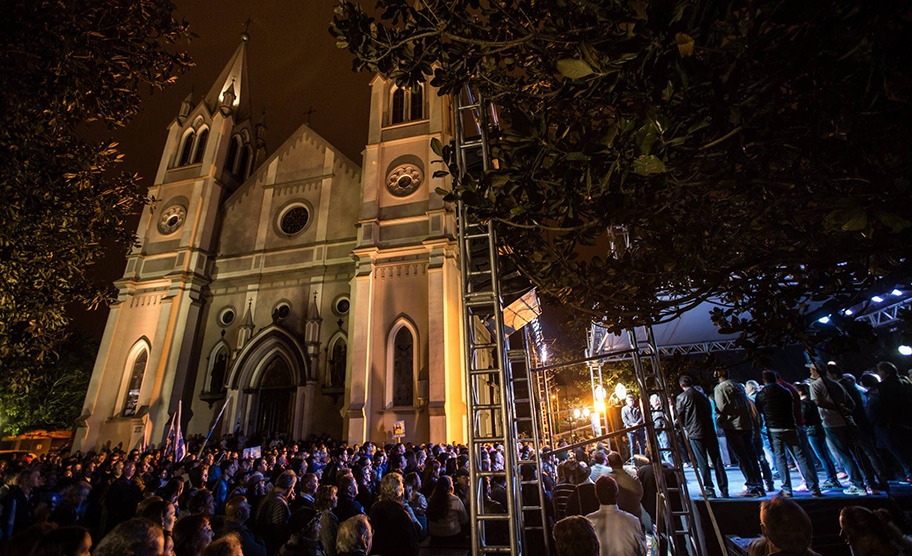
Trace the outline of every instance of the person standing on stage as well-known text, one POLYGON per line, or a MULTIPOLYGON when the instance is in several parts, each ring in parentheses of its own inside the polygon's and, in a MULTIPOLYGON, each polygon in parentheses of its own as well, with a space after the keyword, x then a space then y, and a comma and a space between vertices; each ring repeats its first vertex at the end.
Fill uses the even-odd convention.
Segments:
MULTIPOLYGON (((636 397, 629 394, 626 398, 626 404, 622 409, 621 414, 623 423, 625 428, 644 425, 644 421, 642 411, 637 403, 636 397)), ((636 454, 643 454, 645 450, 645 441, 646 439, 645 430, 639 429, 634 431, 628 432, 628 436, 631 458, 636 454)))
POLYGON ((714 390, 718 425, 723 430, 729 447, 737 458, 745 481, 747 496, 762 497, 766 496, 756 453, 752 442, 753 430, 752 418, 748 399, 743 386, 731 380, 726 369, 719 368, 714 372, 718 382, 714 390))
POLYGON ((758 392, 755 402, 765 421, 777 469, 781 478, 783 495, 791 497, 793 493, 786 452, 789 448, 795 458, 807 486, 814 496, 822 496, 815 469, 808 458, 808 454, 802 447, 795 418, 792 394, 788 389, 777 383, 779 375, 774 371, 766 369, 763 373, 764 388, 758 392))
POLYGON ((693 378, 687 375, 680 377, 679 384, 683 391, 677 396, 675 404, 678 419, 682 426, 694 454, 695 464, 701 476, 708 496, 712 497, 716 495, 708 462, 712 462, 722 497, 729 498, 728 481, 721 455, 713 421, 712 404, 707 396, 693 387, 693 378))

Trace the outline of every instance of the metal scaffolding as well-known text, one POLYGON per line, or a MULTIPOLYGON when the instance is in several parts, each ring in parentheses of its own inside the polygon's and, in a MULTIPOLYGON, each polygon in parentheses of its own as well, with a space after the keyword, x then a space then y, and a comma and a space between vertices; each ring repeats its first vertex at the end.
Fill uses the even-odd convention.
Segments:
MULTIPOLYGON (((510 349, 503 321, 504 304, 501 293, 501 273, 496 232, 492 222, 483 222, 473 217, 463 202, 459 200, 457 210, 463 295, 464 332, 467 390, 468 433, 472 494, 470 502, 472 555, 495 553, 521 555, 530 543, 548 543, 539 451, 539 424, 534 400, 537 396, 535 385, 530 379, 528 349, 510 349), (486 493, 489 481, 501 482, 506 493, 507 508, 500 508, 490 502, 486 493), (504 463, 502 469, 481 455, 495 445, 503 445, 504 463), (531 430, 534 450, 520 451, 518 427, 525 425, 531 430)), ((489 134, 495 129, 493 109, 467 90, 455 98, 456 152, 462 182, 473 172, 490 169, 489 134), (473 128, 471 136, 467 132, 467 123, 473 128)))

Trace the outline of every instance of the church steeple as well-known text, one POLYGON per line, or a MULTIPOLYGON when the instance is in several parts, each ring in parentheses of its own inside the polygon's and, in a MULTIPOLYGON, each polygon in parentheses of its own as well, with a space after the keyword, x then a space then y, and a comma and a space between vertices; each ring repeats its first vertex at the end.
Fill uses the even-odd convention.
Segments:
POLYGON ((241 42, 204 99, 212 114, 219 110, 226 98, 230 99, 228 107, 235 115, 235 122, 240 122, 251 116, 250 101, 248 84, 247 57, 247 44, 250 36, 243 32, 241 42), (232 94, 234 98, 230 100, 232 94))

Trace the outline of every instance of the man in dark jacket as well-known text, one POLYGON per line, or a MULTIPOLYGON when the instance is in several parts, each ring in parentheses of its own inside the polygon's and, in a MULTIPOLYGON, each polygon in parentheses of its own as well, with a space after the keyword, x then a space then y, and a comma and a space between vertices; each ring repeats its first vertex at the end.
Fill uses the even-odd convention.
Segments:
POLYGON ((800 440, 794 412, 794 401, 791 391, 777 383, 779 375, 774 371, 766 369, 763 373, 764 388, 757 394, 756 405, 765 420, 776 465, 781 478, 783 495, 792 497, 792 484, 785 450, 790 449, 797 461, 801 473, 813 496, 822 496, 816 471, 809 459, 809 455, 800 440))
POLYGON ((401 476, 397 473, 391 473, 384 476, 379 487, 379 501, 372 505, 369 517, 374 530, 374 534, 371 553, 384 555, 397 554, 405 556, 417 556, 419 552, 419 539, 420 525, 413 521, 403 505, 404 486, 401 476))
POLYGON ((750 407, 750 402, 743 386, 731 380, 726 369, 719 368, 714 372, 718 382, 714 390, 714 397, 719 428, 723 430, 728 446, 738 459, 747 489, 745 495, 764 498, 765 492, 757 455, 753 443, 753 424, 750 407))
POLYGON ((350 518, 365 513, 363 507, 356 499, 358 492, 358 485, 356 480, 352 474, 342 475, 339 481, 339 491, 337 507, 332 511, 336 516, 340 524, 350 518))
POLYGON ((912 405, 912 383, 905 377, 900 376, 895 366, 888 362, 881 362, 875 367, 881 382, 870 399, 869 412, 871 419, 887 449, 900 463, 906 475, 906 482, 912 482, 912 413, 909 409, 912 405))
POLYGON ((251 509, 247 499, 243 496, 235 496, 227 501, 225 508, 224 526, 218 533, 217 538, 233 533, 237 533, 241 544, 242 551, 245 556, 266 556, 267 552, 265 544, 261 541, 257 539, 254 535, 244 524, 249 518, 251 513, 251 509))
POLYGON ((693 378, 684 374, 679 380, 679 385, 683 391, 677 396, 675 404, 677 415, 692 449, 696 466, 702 478, 707 495, 711 497, 716 496, 709 464, 710 460, 714 468, 722 497, 726 499, 729 495, 727 474, 722 460, 713 420, 711 402, 707 396, 693 388, 693 378))
POLYGON ((256 513, 255 521, 257 532, 265 539, 268 552, 273 555, 288 539, 291 533, 289 526, 291 514, 289 503, 294 498, 294 489, 297 479, 294 471, 286 470, 277 478, 275 487, 259 504, 256 513))

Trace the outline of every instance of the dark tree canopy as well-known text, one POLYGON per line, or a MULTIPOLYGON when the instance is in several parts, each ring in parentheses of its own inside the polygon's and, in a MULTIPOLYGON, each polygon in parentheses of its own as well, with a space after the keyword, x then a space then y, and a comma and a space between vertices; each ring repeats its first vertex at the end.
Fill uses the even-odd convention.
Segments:
MULTIPOLYGON (((430 78, 443 95, 471 86, 500 108, 501 126, 492 148, 499 167, 478 178, 456 183, 450 198, 462 197, 480 217, 494 219, 518 266, 544 292, 615 327, 663 321, 711 297, 723 302, 713 317, 723 330, 742 332, 745 345, 778 345, 791 341, 819 341, 824 329, 807 325, 826 313, 846 332, 863 333, 865 327, 840 314, 840 309, 867 299, 871 290, 909 281, 912 238, 910 185, 912 8, 902 0, 797 2, 764 0, 748 3, 717 1, 451 0, 378 0, 374 18, 353 1, 341 0, 330 32, 355 55, 354 69, 383 73, 405 87, 430 78)), ((452 169, 452 148, 438 148, 452 169)))
POLYGON ((54 352, 67 323, 66 304, 93 306, 110 299, 110 287, 92 283, 86 270, 103 256, 103 241, 113 240, 128 248, 134 238, 125 225, 127 216, 139 209, 145 199, 138 185, 139 176, 113 172, 121 157, 114 142, 91 139, 123 125, 138 111, 142 91, 165 87, 191 64, 187 54, 174 49, 175 42, 189 38, 188 27, 172 19, 173 4, 165 0, 115 0, 100 2, 62 2, 46 0, 8 0, 0 3, 0 68, 0 89, 4 101, 0 102, 0 244, 0 369, 5 387, 25 388, 24 379, 31 370, 42 369, 42 359, 54 352))

